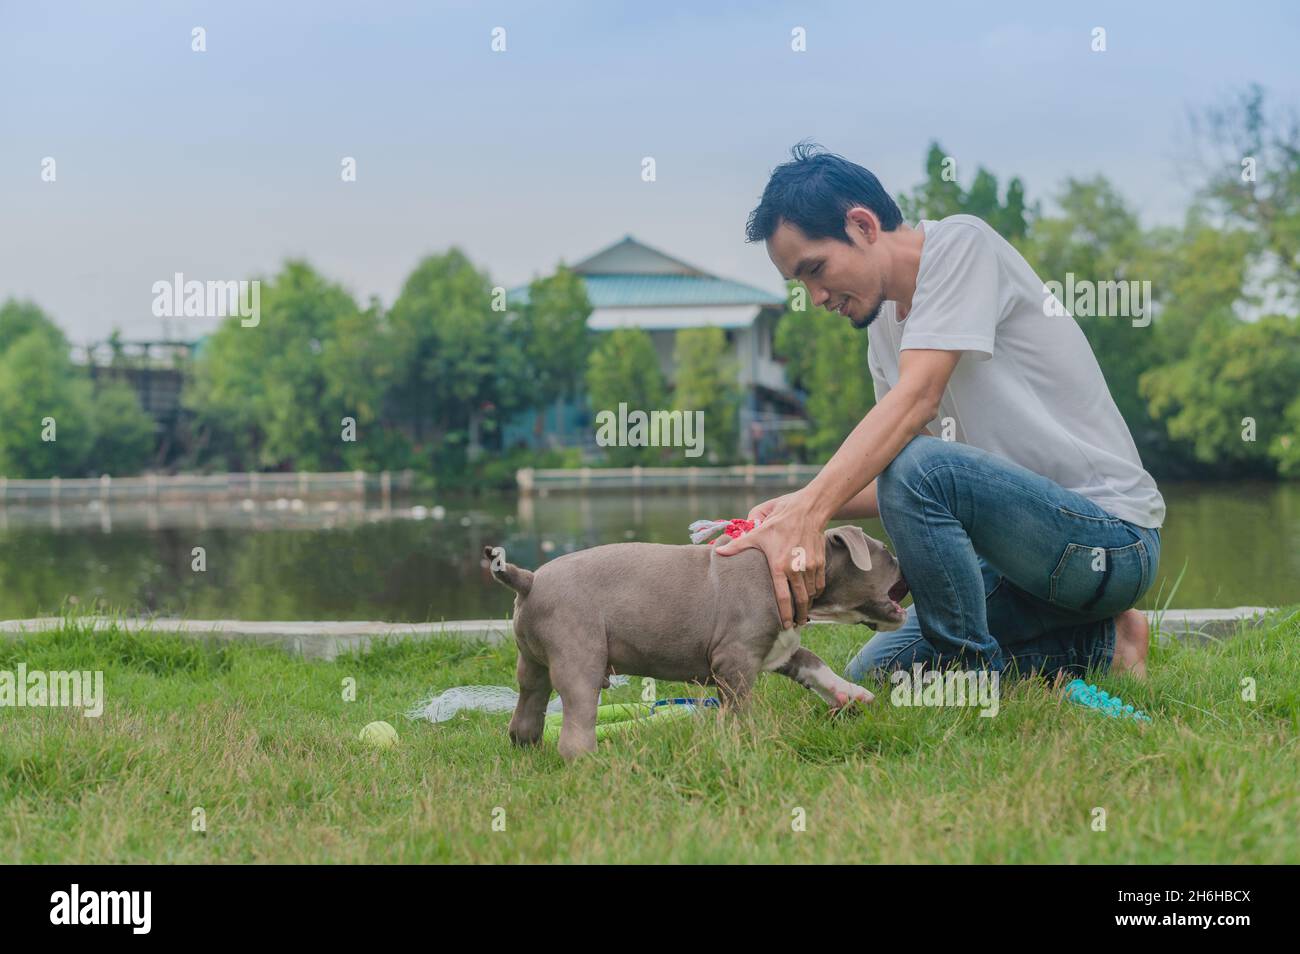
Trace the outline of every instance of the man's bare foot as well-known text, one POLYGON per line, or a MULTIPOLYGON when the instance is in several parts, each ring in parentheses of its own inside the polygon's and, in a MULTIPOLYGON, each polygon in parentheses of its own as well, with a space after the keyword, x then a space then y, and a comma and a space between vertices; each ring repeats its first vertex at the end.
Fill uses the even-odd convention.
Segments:
POLYGON ((1149 648, 1149 624, 1144 613, 1131 608, 1115 618, 1116 629, 1114 654, 1111 672, 1128 674, 1136 679, 1142 680, 1146 678, 1146 660, 1149 648))

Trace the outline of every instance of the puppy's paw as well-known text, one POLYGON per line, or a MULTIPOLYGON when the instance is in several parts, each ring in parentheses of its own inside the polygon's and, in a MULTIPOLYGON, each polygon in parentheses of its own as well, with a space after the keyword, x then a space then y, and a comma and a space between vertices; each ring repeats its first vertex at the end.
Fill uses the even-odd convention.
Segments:
POLYGON ((833 691, 836 701, 830 706, 832 713, 839 713, 852 708, 856 704, 864 706, 874 701, 874 694, 863 687, 846 682, 842 685, 836 687, 833 691))
POLYGON ((512 724, 508 731, 509 737, 513 745, 517 747, 529 747, 538 745, 541 741, 543 735, 541 726, 531 727, 518 727, 512 724))

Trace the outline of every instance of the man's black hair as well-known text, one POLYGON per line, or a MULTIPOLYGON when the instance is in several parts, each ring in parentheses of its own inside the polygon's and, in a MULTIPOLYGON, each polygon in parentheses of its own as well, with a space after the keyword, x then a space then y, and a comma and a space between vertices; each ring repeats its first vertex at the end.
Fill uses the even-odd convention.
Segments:
POLYGON ((745 238, 749 242, 767 241, 784 221, 796 226, 810 239, 831 238, 851 245, 845 226, 845 213, 852 207, 861 206, 871 210, 877 216, 884 231, 893 231, 902 223, 902 215, 897 205, 874 174, 865 168, 834 154, 823 152, 816 143, 800 142, 791 149, 793 159, 774 169, 757 208, 749 215, 745 238))

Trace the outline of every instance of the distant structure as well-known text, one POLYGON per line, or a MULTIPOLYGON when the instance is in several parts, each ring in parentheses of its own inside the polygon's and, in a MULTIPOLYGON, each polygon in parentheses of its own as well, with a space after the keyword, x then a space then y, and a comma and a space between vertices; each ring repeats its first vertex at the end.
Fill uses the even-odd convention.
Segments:
MULTIPOLYGON (((743 395, 739 416, 739 448, 743 457, 760 463, 779 455, 786 430, 805 427, 802 397, 788 386, 783 365, 773 354, 773 332, 787 302, 781 297, 748 285, 722 278, 651 247, 629 235, 571 267, 583 279, 593 309, 587 327, 599 333, 625 327, 638 327, 649 333, 658 355, 661 370, 670 385, 675 381, 674 347, 677 330, 715 326, 724 330, 743 395)), ((546 411, 544 434, 537 439, 534 411, 518 415, 507 424, 502 435, 504 447, 526 446, 538 448, 582 446, 595 454, 592 414, 585 401, 562 401, 546 411)), ((508 291, 510 304, 525 304, 529 298, 527 285, 508 291)))
POLYGON ((121 379, 133 388, 143 410, 153 419, 157 438, 156 464, 168 460, 177 446, 179 434, 185 413, 181 403, 182 386, 198 343, 172 340, 125 340, 114 338, 73 349, 73 360, 85 365, 93 381, 121 379))

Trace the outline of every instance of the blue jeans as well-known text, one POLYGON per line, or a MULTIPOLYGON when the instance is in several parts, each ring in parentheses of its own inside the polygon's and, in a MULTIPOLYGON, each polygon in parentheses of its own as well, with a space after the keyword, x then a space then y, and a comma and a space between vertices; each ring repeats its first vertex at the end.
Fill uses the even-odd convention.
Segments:
POLYGON ((1115 646, 1115 616, 1134 605, 1151 585, 1159 561, 1160 533, 1114 517, 1084 497, 1006 459, 969 446, 932 437, 914 438, 880 475, 877 486, 881 514, 915 603, 900 630, 875 634, 848 665, 846 676, 856 682, 919 663, 926 667, 988 668, 1010 676, 1034 671, 1049 677, 1062 672, 1072 675, 1110 668, 1115 646))

